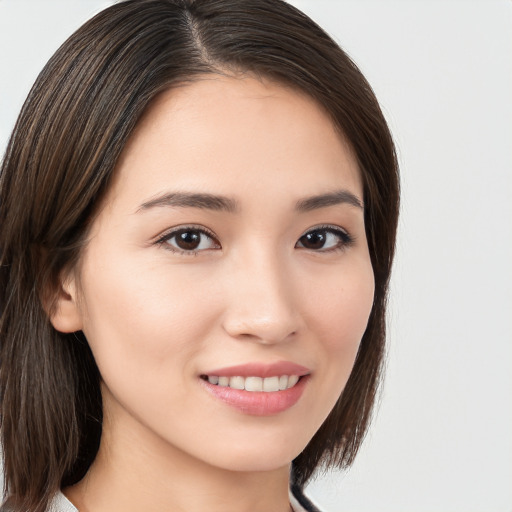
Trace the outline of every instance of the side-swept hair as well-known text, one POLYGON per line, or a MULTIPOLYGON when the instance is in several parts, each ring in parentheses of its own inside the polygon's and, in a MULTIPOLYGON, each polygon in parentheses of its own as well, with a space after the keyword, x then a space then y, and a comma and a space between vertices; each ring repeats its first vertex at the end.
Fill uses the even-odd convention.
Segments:
POLYGON ((332 412, 305 449, 293 462, 294 485, 303 486, 321 465, 345 467, 352 463, 367 429, 380 378, 384 353, 386 296, 395 242, 399 196, 398 171, 392 137, 372 90, 354 63, 322 29, 300 11, 280 0, 127 0, 104 10, 74 33, 51 58, 32 88, 13 131, 2 164, 0 178, 0 386, 1 429, 7 492, 16 510, 43 511, 54 492, 83 478, 97 453, 101 434, 102 410, 100 375, 83 333, 61 334, 52 327, 48 315, 62 272, 77 264, 96 208, 109 187, 116 162, 139 118, 159 93, 209 73, 252 74, 290 86, 312 97, 329 115, 356 155, 364 185, 365 225, 375 280, 375 300, 350 379, 332 412))

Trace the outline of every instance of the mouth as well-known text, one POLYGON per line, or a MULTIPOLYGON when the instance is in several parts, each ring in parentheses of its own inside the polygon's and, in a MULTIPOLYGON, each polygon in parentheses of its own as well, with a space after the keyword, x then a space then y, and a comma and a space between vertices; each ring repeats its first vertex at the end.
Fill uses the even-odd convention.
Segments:
POLYGON ((237 390, 244 390, 250 392, 261 392, 268 393, 287 390, 294 387, 303 377, 298 375, 286 375, 266 377, 252 376, 235 376, 201 375, 200 378, 208 382, 212 385, 222 387, 228 387, 237 390))
POLYGON ((270 364, 251 363, 209 371, 199 376, 204 389, 214 398, 246 415, 261 416, 268 416, 281 413, 291 408, 299 401, 311 379, 311 371, 307 368, 291 362, 282 361, 270 364))

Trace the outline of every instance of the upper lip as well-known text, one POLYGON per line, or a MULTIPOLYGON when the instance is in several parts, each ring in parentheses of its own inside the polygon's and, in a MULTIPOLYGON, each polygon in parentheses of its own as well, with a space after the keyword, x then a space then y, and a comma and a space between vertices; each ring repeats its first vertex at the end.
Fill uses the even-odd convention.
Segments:
POLYGON ((287 361, 279 361, 270 364, 266 363, 253 362, 244 364, 210 370, 205 375, 213 376, 222 376, 231 377, 238 376, 247 377, 252 376, 264 378, 269 377, 287 375, 294 375, 303 376, 311 373, 311 370, 301 365, 287 361))

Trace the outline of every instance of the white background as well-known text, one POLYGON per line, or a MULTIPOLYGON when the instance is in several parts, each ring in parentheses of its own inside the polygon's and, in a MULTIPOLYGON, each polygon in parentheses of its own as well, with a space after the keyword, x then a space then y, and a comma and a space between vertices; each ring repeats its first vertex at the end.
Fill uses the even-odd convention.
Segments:
MULTIPOLYGON (((396 267, 393 276, 388 372, 380 410, 358 460, 348 473, 327 475, 310 486, 308 492, 322 508, 331 512, 512 512, 512 40, 512 2, 508 0, 296 0, 292 2, 304 10, 331 33, 360 66, 374 88, 394 133, 401 163, 403 198, 396 267)), ((2 152, 20 106, 41 67, 64 39, 88 17, 112 2, 95 0, 42 1, 0 0, 0 148, 2 152)))

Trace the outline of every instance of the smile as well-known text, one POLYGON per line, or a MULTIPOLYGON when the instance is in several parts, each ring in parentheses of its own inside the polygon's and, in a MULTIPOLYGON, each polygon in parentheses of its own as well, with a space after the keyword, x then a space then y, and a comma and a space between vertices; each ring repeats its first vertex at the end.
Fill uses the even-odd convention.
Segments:
POLYGON ((210 384, 222 387, 228 387, 232 389, 249 391, 250 392, 268 392, 266 393, 281 391, 289 389, 295 386, 298 382, 300 377, 297 375, 286 375, 266 377, 250 376, 245 377, 241 376, 225 376, 210 375, 206 376, 202 376, 203 380, 207 380, 210 384))
POLYGON ((260 363, 251 363, 209 370, 198 377, 203 389, 212 397, 246 415, 267 416, 282 413, 291 408, 299 401, 311 379, 312 373, 310 369, 295 363, 287 361, 278 361, 270 364, 260 363))

